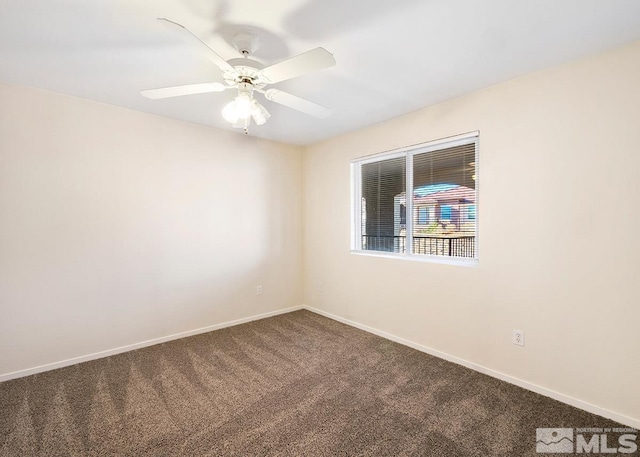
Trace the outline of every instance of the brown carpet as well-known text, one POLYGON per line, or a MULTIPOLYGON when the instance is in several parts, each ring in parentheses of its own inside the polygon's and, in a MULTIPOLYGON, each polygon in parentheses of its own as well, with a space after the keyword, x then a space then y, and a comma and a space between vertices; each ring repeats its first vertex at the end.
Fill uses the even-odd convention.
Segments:
POLYGON ((364 455, 485 456, 535 456, 536 427, 611 427, 620 425, 503 382, 306 311, 296 312, 150 347, 0 384, 0 456, 147 456, 263 455, 302 456, 364 455))

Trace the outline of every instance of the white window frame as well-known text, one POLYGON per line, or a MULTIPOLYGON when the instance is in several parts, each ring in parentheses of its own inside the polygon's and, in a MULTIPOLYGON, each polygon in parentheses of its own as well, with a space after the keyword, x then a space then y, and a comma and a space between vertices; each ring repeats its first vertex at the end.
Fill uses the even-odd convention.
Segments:
POLYGON ((354 159, 350 162, 351 178, 351 229, 350 250, 352 254, 368 256, 457 265, 474 266, 479 263, 479 221, 480 217, 479 170, 479 130, 463 134, 418 144, 354 159), (475 143, 475 189, 476 195, 475 208, 475 235, 474 258, 420 254, 413 254, 413 198, 409 197, 413 195, 413 157, 417 154, 473 143, 475 143), (362 250, 362 233, 361 216, 362 212, 361 179, 361 165, 406 156, 406 184, 405 195, 407 196, 405 204, 406 210, 406 253, 362 250))

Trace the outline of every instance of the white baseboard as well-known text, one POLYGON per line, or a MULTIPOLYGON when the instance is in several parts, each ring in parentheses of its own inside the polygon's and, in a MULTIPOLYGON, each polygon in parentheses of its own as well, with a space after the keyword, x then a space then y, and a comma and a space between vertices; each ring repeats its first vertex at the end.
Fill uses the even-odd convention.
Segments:
POLYGON ((640 429, 640 419, 628 417, 575 398, 506 374, 460 358, 411 341, 348 319, 327 312, 310 306, 302 305, 274 311, 170 335, 99 352, 3 374, 0 374, 0 382, 6 381, 84 362, 146 347, 170 341, 237 325, 299 310, 304 309, 387 339, 437 357, 466 367, 476 371, 482 373, 589 412, 618 422, 633 428, 640 429))
POLYGON ((231 321, 169 335, 124 346, 68 359, 8 373, 4 374, 0 374, 0 382, 6 381, 68 366, 105 357, 142 348, 170 341, 237 325, 299 310, 304 308, 301 306, 296 306, 231 321))
POLYGON ((473 370, 515 385, 591 413, 607 418, 636 429, 640 429, 640 419, 628 417, 575 398, 506 374, 434 349, 359 323, 303 304, 303 308, 326 317, 384 338, 448 361, 464 366, 473 370))

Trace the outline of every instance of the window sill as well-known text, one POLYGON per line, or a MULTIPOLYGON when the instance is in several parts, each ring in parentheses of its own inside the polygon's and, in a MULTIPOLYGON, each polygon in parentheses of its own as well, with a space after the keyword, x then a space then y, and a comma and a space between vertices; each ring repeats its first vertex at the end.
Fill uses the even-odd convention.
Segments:
POLYGON ((477 258, 460 258, 444 256, 422 255, 415 255, 399 254, 376 251, 371 251, 351 250, 350 253, 356 255, 368 257, 377 257, 394 259, 430 263, 434 263, 459 266, 472 267, 478 266, 479 262, 477 258))

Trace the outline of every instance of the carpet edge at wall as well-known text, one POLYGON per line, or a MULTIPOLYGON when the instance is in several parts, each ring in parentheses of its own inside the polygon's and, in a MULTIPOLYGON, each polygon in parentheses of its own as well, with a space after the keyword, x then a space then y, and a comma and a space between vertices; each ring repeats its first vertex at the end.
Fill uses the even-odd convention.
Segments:
POLYGON ((640 429, 640 419, 627 416, 570 396, 527 381, 460 358, 377 329, 310 306, 303 305, 302 308, 320 315, 398 343, 428 354, 451 362, 509 383, 591 413, 607 418, 636 429, 640 429))

